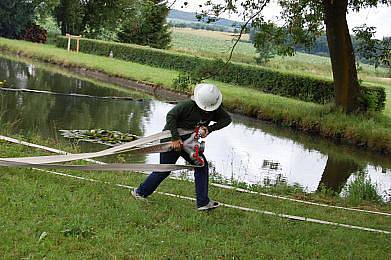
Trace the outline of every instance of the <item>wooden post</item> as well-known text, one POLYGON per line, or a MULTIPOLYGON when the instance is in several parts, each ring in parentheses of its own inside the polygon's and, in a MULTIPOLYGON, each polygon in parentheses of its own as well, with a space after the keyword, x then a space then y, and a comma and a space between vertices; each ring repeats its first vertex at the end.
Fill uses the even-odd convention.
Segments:
POLYGON ((66 36, 68 39, 68 43, 67 50, 70 51, 71 39, 70 34, 66 34, 66 36))
POLYGON ((79 52, 80 42, 80 38, 81 36, 80 35, 76 38, 77 44, 76 52, 78 53, 79 52))

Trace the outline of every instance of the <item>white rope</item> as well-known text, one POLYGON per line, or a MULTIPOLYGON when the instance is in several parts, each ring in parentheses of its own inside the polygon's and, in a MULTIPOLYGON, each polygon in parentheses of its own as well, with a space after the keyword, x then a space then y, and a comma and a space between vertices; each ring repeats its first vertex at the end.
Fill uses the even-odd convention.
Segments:
POLYGON ((376 211, 375 211, 353 208, 338 206, 330 205, 326 204, 307 201, 292 198, 276 195, 269 194, 265 193, 257 192, 241 188, 238 188, 226 185, 216 183, 212 185, 214 186, 226 189, 231 189, 240 192, 246 193, 255 194, 268 197, 296 202, 305 204, 318 206, 332 208, 345 210, 349 211, 353 211, 366 213, 382 215, 387 216, 391 216, 391 213, 376 211))
MULTIPOLYGON (((391 234, 391 232, 389 231, 358 226, 340 223, 327 221, 299 216, 284 214, 261 210, 233 205, 221 203, 222 206, 243 211, 275 216, 292 220, 296 220, 320 224, 337 226, 342 227, 359 230, 387 234, 391 234)), ((44 170, 36 168, 33 169, 44 172, 61 176, 74 178, 76 179, 106 184, 113 185, 112 183, 89 178, 86 178, 78 176, 57 172, 44 170)), ((159 194, 167 196, 174 197, 186 200, 195 201, 195 198, 164 192, 156 192, 159 194)), ((133 189, 136 188, 131 186, 120 184, 114 184, 115 186, 124 188, 129 189, 133 189)))
MULTIPOLYGON (((282 196, 274 195, 265 193, 257 192, 241 188, 232 187, 232 186, 215 183, 211 183, 211 185, 216 187, 233 190, 240 192, 259 195, 273 198, 296 202, 299 203, 324 207, 339 209, 343 210, 360 212, 380 215, 391 216, 391 213, 375 211, 353 208, 338 206, 331 205, 313 202, 296 199, 291 198, 282 196)), ((40 149, 64 155, 71 154, 64 151, 48 147, 27 142, 12 138, 0 135, 0 140, 3 140, 18 144, 22 144, 23 145, 40 149)), ((106 164, 100 161, 89 159, 84 159, 84 160, 95 163, 100 164, 106 164)), ((173 177, 169 177, 173 179, 182 180, 179 178, 173 177)))

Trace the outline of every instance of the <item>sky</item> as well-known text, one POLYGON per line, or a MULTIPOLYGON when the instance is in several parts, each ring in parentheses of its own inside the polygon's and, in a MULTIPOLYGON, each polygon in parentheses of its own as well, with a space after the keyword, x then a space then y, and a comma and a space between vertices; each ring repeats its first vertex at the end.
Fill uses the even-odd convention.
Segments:
MULTIPOLYGON (((375 37, 379 39, 383 38, 385 36, 391 36, 391 7, 379 7, 377 8, 369 8, 363 9, 357 13, 349 13, 347 17, 348 22, 350 31, 354 26, 359 26, 365 23, 369 26, 376 26, 376 32, 375 37)), ((201 3, 206 1, 203 0, 197 1, 187 1, 188 3, 187 7, 182 8, 184 0, 174 2, 176 3, 173 6, 174 9, 191 12, 195 12, 201 9, 197 6, 201 3)), ((272 1, 266 9, 265 9, 263 14, 269 19, 275 18, 279 13, 280 8, 278 6, 275 1, 272 1)), ((240 20, 240 18, 237 14, 231 15, 226 15, 222 16, 222 17, 234 20, 240 20)), ((214 2, 219 2, 219 0, 215 0, 214 2)))

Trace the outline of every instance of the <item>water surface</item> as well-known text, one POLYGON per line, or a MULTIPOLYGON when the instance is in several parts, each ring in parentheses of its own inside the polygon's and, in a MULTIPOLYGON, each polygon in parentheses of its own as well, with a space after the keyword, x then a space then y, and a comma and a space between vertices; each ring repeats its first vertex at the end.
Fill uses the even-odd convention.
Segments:
MULTIPOLYGON (((321 138, 306 135, 242 116, 233 115, 233 124, 219 131, 212 133, 206 140, 206 149, 205 154, 212 166, 212 170, 230 181, 239 181, 251 184, 273 185, 282 182, 301 185, 307 192, 317 191, 322 185, 339 193, 351 182, 354 181, 357 172, 364 172, 378 187, 379 192, 387 199, 391 191, 391 159, 384 156, 347 146, 339 145, 321 138)), ((75 93, 99 96, 133 96, 135 100, 107 100, 79 97, 4 91, 0 91, 1 124, 23 134, 37 133, 46 138, 62 138, 59 134, 58 129, 95 129, 99 128, 129 132, 142 136, 148 135, 161 131, 165 123, 165 115, 174 105, 148 98, 140 101, 140 94, 134 94, 106 84, 96 84, 88 80, 33 62, 25 63, 0 57, 0 80, 6 80, 6 87, 10 88, 46 90, 61 93, 75 93)), ((127 161, 135 162, 158 163, 158 155, 126 156, 127 161)), ((100 150, 104 146, 87 144, 82 146, 83 151, 100 150)), ((115 161, 115 158, 109 158, 108 161, 115 161)))

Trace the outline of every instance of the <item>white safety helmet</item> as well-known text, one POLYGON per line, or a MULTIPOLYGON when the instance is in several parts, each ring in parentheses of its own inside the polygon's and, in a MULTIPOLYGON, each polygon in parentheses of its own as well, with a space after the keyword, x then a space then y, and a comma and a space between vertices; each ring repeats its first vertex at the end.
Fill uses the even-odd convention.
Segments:
POLYGON ((197 84, 194 90, 194 95, 190 99, 194 100, 198 107, 206 111, 213 111, 217 109, 221 105, 222 101, 222 95, 220 91, 216 86, 212 84, 203 83, 201 84, 197 84))

